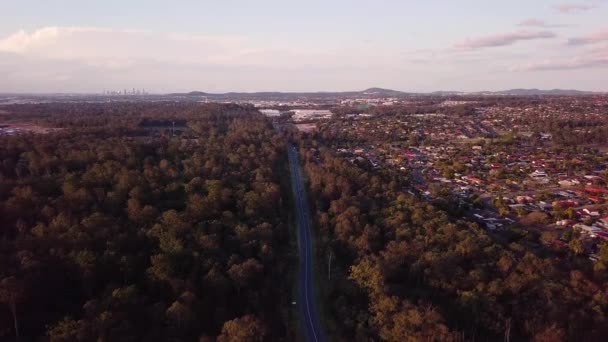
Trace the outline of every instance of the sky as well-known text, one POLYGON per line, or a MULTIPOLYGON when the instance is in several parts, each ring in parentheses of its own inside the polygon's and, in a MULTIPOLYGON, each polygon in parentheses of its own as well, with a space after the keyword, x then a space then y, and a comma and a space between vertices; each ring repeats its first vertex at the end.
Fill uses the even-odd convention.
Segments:
POLYGON ((0 0, 0 93, 99 93, 105 90, 142 89, 155 93, 199 90, 209 92, 248 91, 342 91, 381 87, 413 92, 502 90, 514 88, 569 89, 608 91, 608 0, 512 0, 508 1, 484 0, 373 0, 199 0, 147 1, 89 0, 0 0))

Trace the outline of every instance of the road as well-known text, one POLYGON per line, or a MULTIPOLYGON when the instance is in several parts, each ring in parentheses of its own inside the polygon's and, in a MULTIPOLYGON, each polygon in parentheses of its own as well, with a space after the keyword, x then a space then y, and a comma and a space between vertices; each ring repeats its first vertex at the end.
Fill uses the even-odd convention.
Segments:
POLYGON ((290 168, 292 188, 297 216, 298 241, 299 255, 298 290, 296 305, 298 306, 300 317, 305 334, 306 341, 320 342, 324 340, 321 330, 319 317, 317 312, 314 298, 313 265, 311 233, 311 228, 306 193, 302 180, 301 169, 297 150, 295 146, 291 145, 288 148, 288 155, 290 168))

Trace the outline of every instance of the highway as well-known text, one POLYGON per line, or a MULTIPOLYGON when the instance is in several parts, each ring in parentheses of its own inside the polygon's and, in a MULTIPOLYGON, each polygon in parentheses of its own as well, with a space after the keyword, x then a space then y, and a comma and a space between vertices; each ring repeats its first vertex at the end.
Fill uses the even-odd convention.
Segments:
POLYGON ((319 318, 317 312, 314 298, 313 265, 311 232, 311 228, 306 193, 302 180, 301 169, 297 150, 295 146, 291 145, 288 148, 288 155, 290 168, 292 188, 294 196, 298 234, 299 264, 299 270, 297 279, 298 283, 298 291, 296 303, 305 335, 305 340, 316 342, 324 341, 323 335, 321 331, 319 318))

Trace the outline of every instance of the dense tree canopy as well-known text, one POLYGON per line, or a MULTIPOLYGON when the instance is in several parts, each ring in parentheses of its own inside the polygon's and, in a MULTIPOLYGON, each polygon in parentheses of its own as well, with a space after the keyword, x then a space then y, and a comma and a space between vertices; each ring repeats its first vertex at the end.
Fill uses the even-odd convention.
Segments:
POLYGON ((251 108, 233 105, 161 104, 57 104, 16 106, 10 109, 17 118, 64 129, 44 135, 0 136, 0 266, 0 340, 12 339, 20 331, 22 336, 57 341, 180 341, 219 337, 224 341, 247 340, 253 335, 277 340, 285 336, 285 320, 279 315, 291 285, 285 281, 287 231, 281 178, 285 143, 266 119, 251 108))

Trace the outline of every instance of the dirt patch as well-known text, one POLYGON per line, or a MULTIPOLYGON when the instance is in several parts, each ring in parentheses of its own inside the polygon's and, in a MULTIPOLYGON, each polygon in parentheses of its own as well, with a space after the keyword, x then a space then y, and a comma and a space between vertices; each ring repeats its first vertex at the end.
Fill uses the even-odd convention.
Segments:
POLYGON ((608 144, 583 144, 585 145, 580 145, 580 147, 595 149, 596 149, 601 153, 608 153, 608 144))
POLYGON ((520 219, 520 223, 524 224, 525 225, 545 225, 550 223, 550 216, 545 213, 538 211, 534 211, 525 216, 520 219))
POLYGON ((300 131, 305 132, 307 133, 312 132, 316 129, 316 124, 295 124, 296 128, 300 131))
POLYGON ((2 122, 0 122, 0 135, 12 135, 28 133, 41 134, 46 134, 62 130, 61 128, 53 128, 45 127, 29 123, 2 122))

